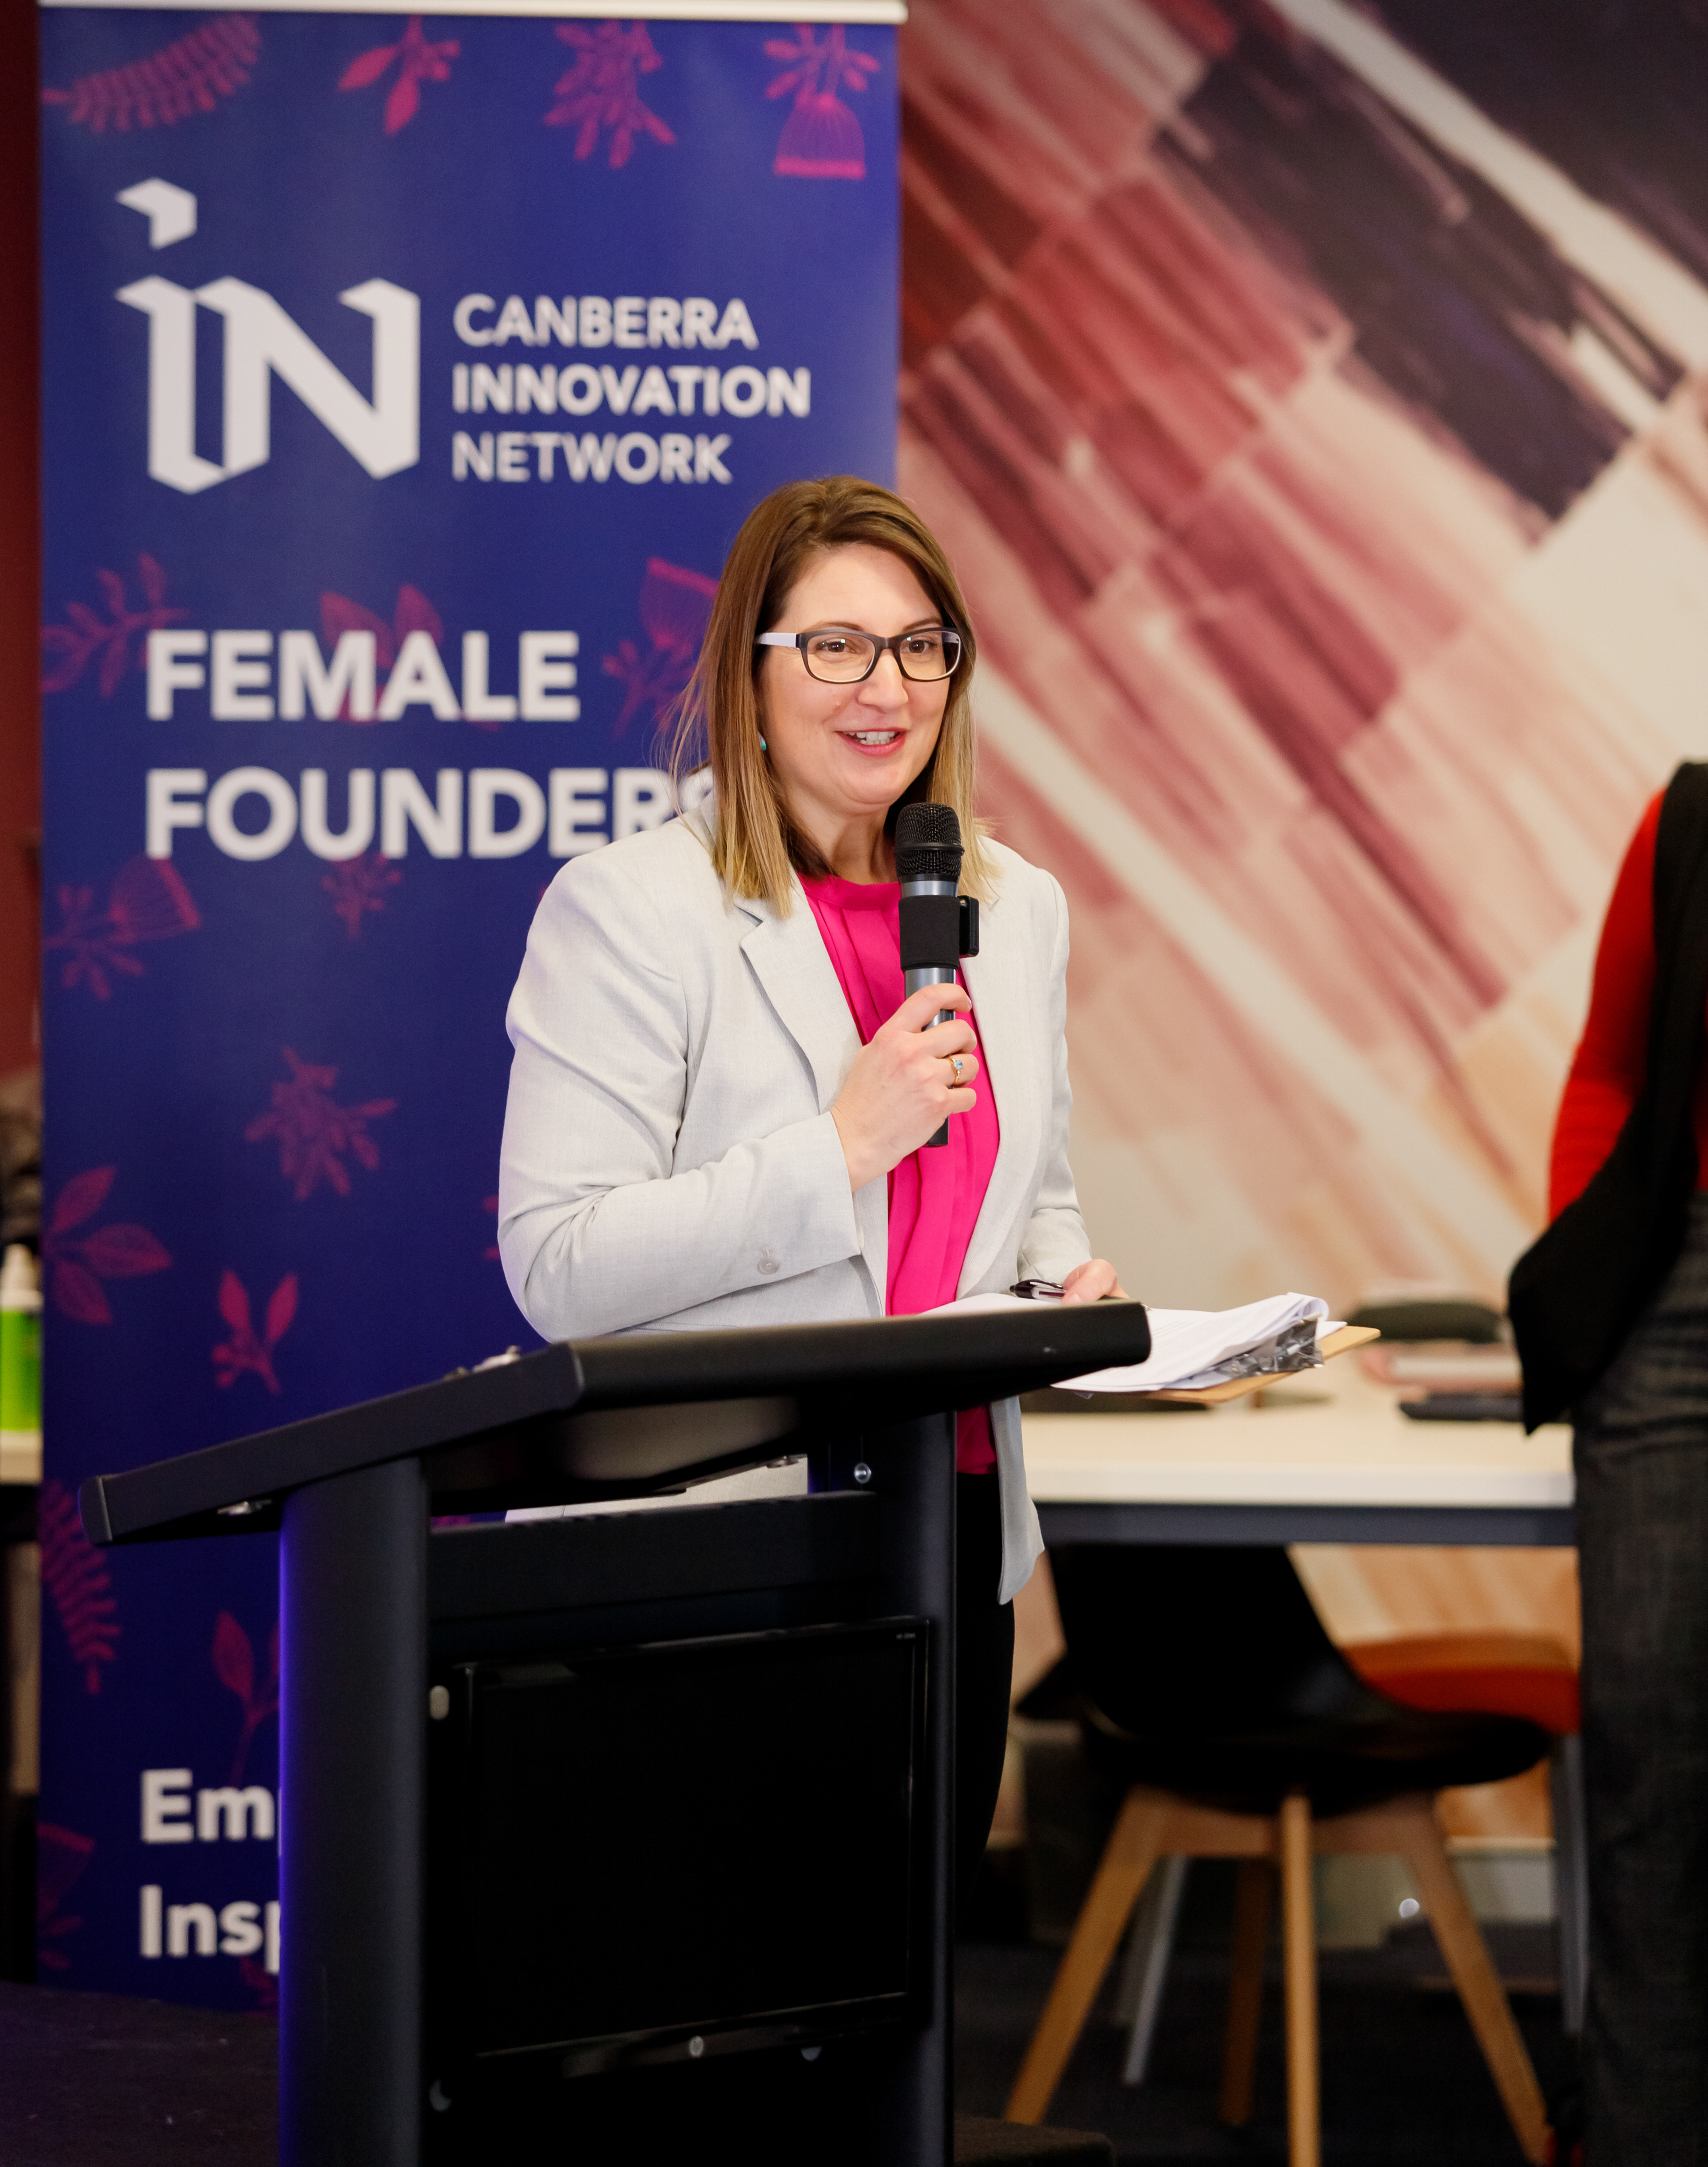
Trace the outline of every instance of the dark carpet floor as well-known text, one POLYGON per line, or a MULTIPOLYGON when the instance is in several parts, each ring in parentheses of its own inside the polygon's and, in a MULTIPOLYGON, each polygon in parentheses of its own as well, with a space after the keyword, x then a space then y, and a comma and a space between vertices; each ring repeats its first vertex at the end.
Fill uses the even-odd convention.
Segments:
POLYGON ((6 2167, 273 2167, 277 2029, 268 2018, 178 2008, 143 2000, 0 1982, 0 2159, 6 2167))
MULTIPOLYGON (((1448 1990, 1431 1939, 1420 1929, 1380 1951, 1324 1952, 1319 1959, 1324 2159, 1334 2167, 1393 2167, 1409 2162, 1513 2167, 1519 2152, 1457 1999, 1448 1990)), ((1266 1997, 1254 2121, 1245 2131, 1228 2131, 1214 2119, 1228 1975, 1224 1952, 1187 1947, 1171 1965, 1146 2083, 1130 2089, 1119 2080, 1127 2036, 1112 2020, 1113 1978, 1060 2086, 1049 2120, 1108 2134, 1120 2163, 1286 2159, 1282 2012, 1278 1970, 1273 1964, 1266 1997)), ((1026 1944, 963 1947, 958 1968, 957 2104, 970 2112, 998 2115, 1058 1963, 1059 1951, 1026 1944)), ((1570 2084, 1573 2066, 1556 1994, 1515 1991, 1511 2000, 1546 2095, 1553 2100, 1570 2084)), ((1506 1929, 1489 1936, 1504 1972, 1519 1980, 1547 1968, 1552 1937, 1539 1929, 1506 1929)))
MULTIPOLYGON (((19 2167, 273 2167, 275 2032, 269 2021, 45 1988, 0 1984, 0 2162, 19 2167)), ((1440 1966, 1426 1931, 1418 1928, 1378 1952, 1325 1953, 1321 1959, 1324 2154, 1331 2167, 1386 2167, 1404 2162, 1509 2167, 1519 2156, 1457 2000, 1439 1984, 1440 1966)), ((1108 2134, 1120 2162, 1285 2159, 1284 2090, 1279 1983, 1267 1992, 1255 2122, 1241 2133, 1222 2129, 1214 2118, 1226 1980, 1226 1955, 1213 1946, 1182 1948, 1171 1969, 1147 2084, 1132 2090, 1118 2081, 1125 2037, 1110 2019, 1113 1984, 1071 2063, 1050 2114, 1051 2123, 1108 2134)), ((1019 1942, 963 1945, 958 1962, 957 2105, 969 2114, 997 2117, 1059 1959, 1056 1949, 1019 1942)), ((1545 2090, 1552 2095, 1570 2079, 1570 2057, 1553 1995, 1518 1992, 1513 2000, 1545 2090)), ((1504 1971, 1515 1979, 1547 1968, 1549 1937, 1531 1929, 1491 1936, 1504 1971)))

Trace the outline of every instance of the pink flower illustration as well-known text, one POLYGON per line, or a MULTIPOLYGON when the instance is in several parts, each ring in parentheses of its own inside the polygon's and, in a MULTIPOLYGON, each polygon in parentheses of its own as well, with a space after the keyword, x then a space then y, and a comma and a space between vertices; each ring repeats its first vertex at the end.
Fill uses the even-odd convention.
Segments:
POLYGON ((818 33, 810 25, 796 24, 794 40, 768 40, 764 49, 770 58, 790 64, 767 87, 766 98, 774 99, 794 91, 796 102, 781 134, 773 169, 777 174, 807 177, 864 178, 866 172, 863 134, 856 117, 836 94, 839 87, 861 92, 880 64, 877 57, 848 47, 846 29, 838 24, 827 29, 821 44, 818 33))
POLYGON ((279 1677, 279 1630, 276 1620, 269 1639, 269 1671, 267 1681, 257 1688, 254 1652, 249 1637, 241 1624, 229 1612, 220 1611, 216 1620, 212 1651, 213 1667, 220 1682, 238 1698, 243 1710, 243 1719, 229 1782, 235 1786, 241 1783, 250 1744, 260 1725, 278 1712, 279 1677))
POLYGON ((716 580, 656 558, 648 559, 640 592, 639 613, 652 649, 643 657, 633 641, 621 640, 616 654, 603 658, 602 670, 627 685, 626 697, 612 729, 621 735, 641 706, 649 705, 655 721, 662 723, 669 707, 686 685, 698 655, 718 584, 716 580))
POLYGON ((112 697, 133 660, 130 643, 138 633, 143 635, 134 657, 140 666, 145 655, 146 632, 184 620, 187 610, 165 605, 166 575, 157 561, 145 553, 139 554, 137 575, 145 607, 132 610, 124 579, 109 570, 98 570, 95 577, 109 617, 105 620, 87 604, 71 601, 66 606, 69 623, 45 626, 40 633, 45 667, 40 689, 45 694, 65 690, 79 680, 93 658, 100 654, 98 683, 103 698, 112 697))
POLYGON ((83 1922, 80 1915, 61 1915, 60 1905, 87 1866, 95 1847, 94 1840, 49 1823, 39 1823, 36 1829, 36 1915, 39 1964, 61 1972, 71 1968, 71 1958, 49 1942, 77 1931, 83 1922))
POLYGON ((145 1275, 169 1268, 172 1258, 161 1243, 142 1226, 115 1222, 76 1237, 70 1232, 93 1216, 103 1204, 116 1175, 111 1166, 88 1170, 68 1181, 60 1193, 43 1232, 42 1256, 47 1269, 47 1295, 54 1307, 77 1322, 104 1325, 113 1322, 113 1313, 101 1280, 145 1275))
POLYGON ((333 898, 334 913, 344 921, 349 939, 357 939, 364 914, 384 910, 386 892, 401 883, 402 874, 382 853, 363 854, 340 863, 321 878, 320 887, 333 898))
POLYGON ((145 968, 132 951, 138 943, 167 939, 198 928, 202 921, 182 879, 170 863, 137 856, 121 867, 112 881, 104 909, 97 909, 93 887, 61 885, 57 893, 61 926, 43 940, 44 951, 67 951, 60 974, 60 985, 67 990, 85 984, 99 1000, 110 998, 112 973, 142 978, 145 968))
POLYGON ((87 1693, 98 1693, 103 1666, 114 1661, 121 1631, 107 1563, 85 1537, 72 1494, 55 1477, 44 1485, 37 1508, 42 1587, 66 1636, 73 1661, 82 1669, 87 1693))
POLYGON ((669 126, 647 107, 638 95, 637 77, 657 71, 664 64, 644 24, 637 21, 626 28, 614 20, 590 28, 572 23, 557 25, 556 36, 577 51, 576 63, 553 86, 557 102, 544 117, 547 125, 577 127, 575 156, 581 161, 591 156, 603 128, 612 130, 608 166, 619 169, 628 162, 637 133, 645 133, 663 145, 673 144, 676 139, 669 126))
MULTIPOLYGON (((342 596, 323 591, 320 600, 323 636, 329 646, 335 646, 340 636, 346 631, 367 631, 375 636, 378 670, 389 674, 406 638, 412 631, 426 630, 436 647, 442 644, 443 628, 442 617, 425 596, 407 583, 399 589, 393 620, 389 625, 375 613, 342 596)), ((355 722, 346 703, 339 719, 355 722)))
POLYGON ((98 132, 172 125, 198 112, 207 113, 246 83, 262 47, 256 18, 253 14, 227 13, 167 45, 144 61, 74 80, 70 89, 44 89, 43 104, 67 108, 66 119, 98 132))
POLYGON ((286 1275, 268 1299, 264 1322, 264 1336, 258 1336, 252 1325, 249 1294, 233 1270, 227 1267, 222 1275, 218 1298, 219 1312, 231 1331, 232 1337, 211 1350, 219 1387, 229 1387, 238 1376, 250 1370, 258 1376, 269 1391, 277 1395, 281 1390, 272 1364, 272 1353, 289 1327, 296 1312, 299 1284, 295 1274, 286 1275))
POLYGON ((371 1171, 380 1163, 377 1147, 367 1132, 366 1124, 393 1111, 398 1102, 393 1098, 352 1106, 336 1105, 330 1095, 338 1069, 306 1063, 288 1046, 281 1050, 292 1075, 272 1087, 271 1109, 252 1120, 245 1131, 246 1140, 278 1139, 281 1174, 293 1184, 295 1201, 306 1200, 324 1178, 340 1196, 351 1194, 350 1177, 341 1155, 347 1151, 371 1171))
POLYGON ((399 73, 387 98, 384 110, 384 130, 389 135, 399 132, 415 115, 420 105, 420 84, 422 81, 443 82, 449 80, 448 61, 460 55, 459 41, 453 40, 434 43, 425 40, 420 16, 410 17, 402 38, 398 43, 371 48, 357 57, 340 77, 337 88, 346 91, 365 88, 377 82, 396 60, 399 73))

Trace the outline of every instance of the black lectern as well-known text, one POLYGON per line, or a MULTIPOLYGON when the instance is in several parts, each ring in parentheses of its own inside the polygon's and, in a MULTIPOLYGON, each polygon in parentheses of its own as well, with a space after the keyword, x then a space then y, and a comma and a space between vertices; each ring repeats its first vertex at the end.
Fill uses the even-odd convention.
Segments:
POLYGON ((83 1485, 82 1523, 96 1544, 281 1529, 281 2159, 284 2167, 415 2167, 422 2158, 489 2159, 525 2123, 582 2163, 727 2154, 941 2167, 949 2144, 954 1409, 1146 1355, 1150 1334, 1142 1306, 1113 1302, 1026 1311, 564 1343, 400 1394, 83 1485), (681 1509, 621 1507, 796 1453, 812 1464, 812 1495, 681 1509), (568 1519, 428 1531, 430 1517, 574 1501, 613 1509, 568 1519), (879 1769, 835 1756, 838 1722, 868 1738, 879 1769), (669 1947, 669 1921, 685 1905, 698 1937, 669 1947))

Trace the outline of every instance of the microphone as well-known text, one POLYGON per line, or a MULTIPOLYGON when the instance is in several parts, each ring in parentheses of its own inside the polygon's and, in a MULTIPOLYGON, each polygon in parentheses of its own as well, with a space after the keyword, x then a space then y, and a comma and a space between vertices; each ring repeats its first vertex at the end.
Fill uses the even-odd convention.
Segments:
MULTIPOLYGON (((970 918, 972 936, 964 952, 976 953, 976 924, 957 893, 963 851, 957 815, 952 806, 915 803, 902 808, 895 822, 895 851, 900 887, 900 946, 906 994, 910 996, 925 986, 954 982, 963 945, 963 925, 970 918)), ((947 1121, 927 1142, 931 1147, 945 1146, 949 1138, 947 1121)), ((945 1021, 954 1011, 944 1009, 933 1020, 945 1021)))

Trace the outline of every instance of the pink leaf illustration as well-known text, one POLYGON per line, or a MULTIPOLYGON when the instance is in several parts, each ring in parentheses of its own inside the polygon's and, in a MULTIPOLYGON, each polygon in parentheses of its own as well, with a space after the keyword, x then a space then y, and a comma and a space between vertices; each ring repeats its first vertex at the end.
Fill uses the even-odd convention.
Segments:
POLYGON ((378 82, 395 59, 399 72, 385 102, 383 125, 387 135, 395 134, 414 117, 420 106, 420 83, 423 81, 444 82, 450 78, 449 61, 461 52, 458 40, 430 41, 426 38, 420 16, 410 17, 402 38, 396 45, 369 50, 349 65, 337 86, 346 91, 366 88, 378 82))
POLYGON ((219 1314, 231 1329, 231 1337, 212 1349, 217 1386, 228 1388, 246 1371, 257 1375, 268 1391, 277 1395, 281 1389, 272 1360, 272 1350, 290 1324, 296 1309, 297 1284, 295 1274, 288 1275, 274 1290, 267 1308, 268 1337, 264 1344, 252 1329, 249 1293, 229 1268, 222 1276, 219 1297, 219 1314))
POLYGON ((255 15, 230 13, 215 18, 202 28, 166 45, 141 61, 77 79, 69 89, 47 88, 41 93, 43 104, 66 109, 66 119, 99 132, 171 125, 199 113, 209 113, 246 83, 262 45, 255 15))
POLYGON ((293 1274, 283 1280, 270 1298, 267 1307, 265 1329, 266 1344, 269 1349, 276 1346, 288 1328, 295 1315, 298 1303, 298 1280, 293 1274))
POLYGON ((67 953, 59 981, 66 989, 84 983, 99 999, 109 997, 111 972, 138 978, 145 975, 143 964, 130 951, 138 943, 171 938, 200 926, 200 916, 179 874, 169 865, 140 856, 127 861, 113 878, 104 912, 95 909, 93 888, 63 886, 57 891, 61 926, 43 940, 44 950, 67 953))
POLYGON ((229 1613, 222 1610, 217 1617, 213 1649, 214 1668, 219 1682, 243 1702, 246 1710, 254 1690, 254 1659, 250 1639, 239 1623, 229 1613))
POLYGON ((412 585, 405 584, 399 588, 394 611, 394 630, 399 647, 410 632, 425 630, 436 646, 443 640, 442 618, 425 596, 412 585))
POLYGON ((99 1691, 101 1666, 114 1661, 120 1632, 108 1566, 84 1535, 72 1496, 58 1478, 51 1478, 43 1486, 37 1513, 42 1587, 66 1636, 72 1659, 83 1670, 86 1691, 93 1695, 99 1691))
POLYGON ((413 72, 401 74, 388 96, 384 109, 384 129, 387 135, 394 134, 403 128, 418 110, 420 100, 419 78, 413 72))
POLYGON ((115 928, 115 936, 135 941, 168 938, 200 926, 201 919, 179 872, 168 862, 139 856, 127 861, 113 880, 108 911, 115 928))
POLYGON ((400 45, 394 44, 373 48, 361 55, 349 65, 339 79, 337 87, 342 91, 365 87, 377 82, 400 51, 400 45))
POLYGON ((545 116, 546 125, 576 127, 575 156, 579 161, 591 156, 603 129, 611 130, 609 166, 616 170, 627 164, 637 134, 644 134, 667 146, 676 140, 670 128, 639 98, 638 75, 657 72, 664 64, 643 24, 637 22, 627 28, 611 20, 589 29, 571 23, 557 25, 556 35, 579 52, 575 64, 555 84, 556 102, 545 116))
POLYGON ((321 888, 333 898, 334 913, 344 921, 349 939, 357 939, 364 915, 384 910, 386 892, 399 884, 403 876, 383 854, 364 855, 340 863, 321 878, 321 888))
POLYGON ((51 1235, 66 1232, 90 1217, 99 1208, 110 1189, 117 1170, 110 1166, 91 1169, 69 1180, 60 1192, 50 1216, 48 1231, 51 1235))
POLYGON ((82 1244, 82 1254, 91 1270, 101 1278, 124 1278, 141 1276, 170 1267, 171 1256, 152 1234, 140 1226, 115 1223, 94 1231, 82 1244))
POLYGON ((252 1335, 250 1301, 246 1290, 234 1272, 228 1268, 222 1275, 218 1296, 218 1308, 222 1319, 239 1335, 252 1335))
POLYGON ((60 1905, 85 1870, 96 1846, 93 1839, 44 1821, 36 1828, 36 1892, 37 1961, 40 1965, 56 1971, 69 1970, 71 1960, 53 1942, 81 1928, 82 1917, 61 1914, 60 1905))
POLYGON ((649 707, 655 720, 661 723, 689 681, 702 641, 718 583, 704 575, 653 558, 648 560, 640 592, 639 612, 652 650, 643 656, 634 641, 621 640, 616 653, 603 657, 602 671, 626 685, 626 696, 612 728, 620 735, 642 706, 649 707))
POLYGON ((370 1169, 378 1164, 378 1150, 367 1133, 367 1123, 395 1110, 395 1099, 375 1099, 359 1105, 339 1105, 330 1095, 338 1069, 304 1062, 293 1048, 284 1047, 282 1054, 291 1072, 290 1079, 273 1084, 270 1108, 251 1121, 244 1132, 248 1141, 275 1140, 278 1145, 281 1175, 292 1182, 296 1201, 304 1201, 324 1180, 338 1195, 348 1195, 351 1184, 343 1154, 351 1153, 370 1169))
POLYGON ((131 665, 133 655, 140 665, 145 651, 147 633, 184 619, 188 612, 164 605, 164 576, 156 560, 139 556, 139 577, 146 605, 141 611, 130 608, 125 582, 110 570, 98 570, 95 577, 108 610, 106 619, 79 601, 66 604, 67 625, 43 627, 40 638, 44 654, 58 658, 45 670, 41 687, 44 691, 61 691, 77 681, 98 654, 98 683, 103 698, 110 697, 131 665))
POLYGON ((134 1224, 116 1223, 80 1235, 71 1232, 98 1211, 111 1188, 115 1170, 101 1167, 72 1178, 61 1192, 45 1227, 42 1246, 50 1301, 62 1313, 86 1324, 108 1324, 114 1319, 100 1280, 135 1278, 170 1268, 171 1254, 147 1229, 134 1224))
POLYGON ((93 1324, 110 1324, 113 1312, 97 1278, 81 1264, 62 1258, 50 1260, 49 1277, 50 1296, 55 1306, 76 1321, 93 1324))
POLYGON ((390 628, 383 619, 343 596, 323 591, 320 601, 323 634, 329 645, 334 645, 345 631, 368 631, 375 636, 379 667, 388 670, 396 657, 390 628))

